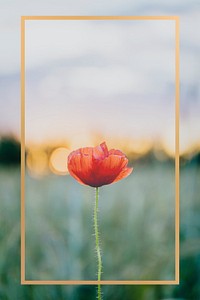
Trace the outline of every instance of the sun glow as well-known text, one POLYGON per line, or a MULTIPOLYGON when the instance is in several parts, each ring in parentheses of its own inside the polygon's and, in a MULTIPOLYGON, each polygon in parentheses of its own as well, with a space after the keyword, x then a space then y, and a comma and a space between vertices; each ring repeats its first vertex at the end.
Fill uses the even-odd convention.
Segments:
POLYGON ((50 157, 49 163, 49 167, 52 172, 59 175, 67 175, 68 173, 67 162, 67 158, 70 152, 69 149, 68 149, 64 147, 60 147, 56 149, 52 152, 52 153, 50 157))
POLYGON ((27 151, 26 163, 29 171, 32 176, 36 177, 46 175, 48 172, 48 157, 47 153, 43 150, 39 148, 40 149, 35 148, 27 151))
POLYGON ((152 142, 151 142, 147 140, 146 141, 144 140, 137 140, 133 142, 130 145, 130 150, 128 151, 131 151, 132 155, 136 157, 137 158, 138 158, 145 155, 146 154, 152 149, 152 142))

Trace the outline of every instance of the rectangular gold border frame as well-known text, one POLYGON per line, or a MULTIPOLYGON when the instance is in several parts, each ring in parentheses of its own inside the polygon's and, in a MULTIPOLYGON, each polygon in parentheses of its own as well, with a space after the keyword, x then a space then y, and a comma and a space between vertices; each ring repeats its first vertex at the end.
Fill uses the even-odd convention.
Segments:
POLYGON ((96 285, 99 283, 103 285, 175 285, 179 284, 179 230, 180 209, 179 200, 179 122, 180 80, 179 70, 180 66, 180 57, 179 26, 179 16, 22 16, 21 19, 21 284, 28 285, 96 285), (109 280, 97 281, 59 280, 26 280, 25 277, 25 191, 25 118, 25 20, 147 20, 167 20, 175 22, 175 100, 175 114, 176 118, 175 123, 175 183, 176 187, 175 198, 175 280, 165 280, 127 281, 113 281, 109 280))

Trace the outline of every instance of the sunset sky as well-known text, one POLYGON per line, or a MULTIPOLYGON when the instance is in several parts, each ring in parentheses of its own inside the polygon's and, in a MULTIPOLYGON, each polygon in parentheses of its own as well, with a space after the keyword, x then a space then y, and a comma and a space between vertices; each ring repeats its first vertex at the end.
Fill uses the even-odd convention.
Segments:
MULTIPOLYGON (((175 57, 174 53, 174 21, 54 21, 26 21, 26 141, 40 142, 57 139, 79 140, 83 147, 88 141, 89 137, 95 133, 117 137, 151 139, 162 139, 171 145, 174 140, 174 112, 175 90, 174 79, 175 75, 174 64, 175 57)), ((200 12, 192 1, 188 9, 186 2, 182 2, 181 17, 181 109, 181 144, 183 148, 200 141, 200 125, 199 120, 200 110, 199 87, 199 54, 200 42, 196 29, 198 23, 200 12)), ((1 85, 0 94, 1 117, 0 122, 0 133, 13 133, 19 136, 19 104, 20 98, 19 81, 20 51, 19 34, 16 30, 16 19, 9 23, 3 14, 0 25, 3 40, 0 70, 1 85)), ((177 7, 170 2, 167 8, 169 14, 177 7)), ((157 6, 157 15, 162 15, 159 11, 162 6, 157 6)))
POLYGON ((175 66, 175 25, 173 21, 28 21, 26 27, 26 138, 27 142, 32 140, 40 142, 49 139, 57 138, 80 139, 80 135, 83 143, 87 143, 89 135, 96 132, 105 135, 121 137, 157 139, 169 136, 174 140, 175 66))

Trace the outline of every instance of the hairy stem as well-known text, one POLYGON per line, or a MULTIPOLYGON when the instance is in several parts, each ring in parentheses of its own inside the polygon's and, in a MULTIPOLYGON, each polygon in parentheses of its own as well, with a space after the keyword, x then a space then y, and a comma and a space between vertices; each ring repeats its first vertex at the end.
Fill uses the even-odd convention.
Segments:
MULTIPOLYGON (((97 216, 98 212, 98 208, 99 190, 97 186, 95 189, 95 199, 94 216, 94 226, 95 232, 96 248, 98 263, 98 281, 102 280, 101 279, 102 267, 101 250, 100 252, 99 239, 98 222, 97 216)), ((102 299, 101 294, 101 286, 99 282, 97 292, 98 297, 96 298, 99 300, 101 300, 102 299)))

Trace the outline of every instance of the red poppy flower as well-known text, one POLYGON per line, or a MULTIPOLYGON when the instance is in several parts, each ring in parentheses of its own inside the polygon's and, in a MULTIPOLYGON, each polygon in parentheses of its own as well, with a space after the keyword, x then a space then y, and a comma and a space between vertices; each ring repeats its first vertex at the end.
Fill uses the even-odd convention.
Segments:
POLYGON ((133 168, 127 167, 128 161, 127 157, 119 150, 113 149, 109 151, 105 142, 96 147, 89 147, 81 148, 72 152, 68 157, 68 168, 70 175, 76 179, 79 183, 87 185, 94 187, 98 187, 116 182, 126 177, 131 174, 133 168))

